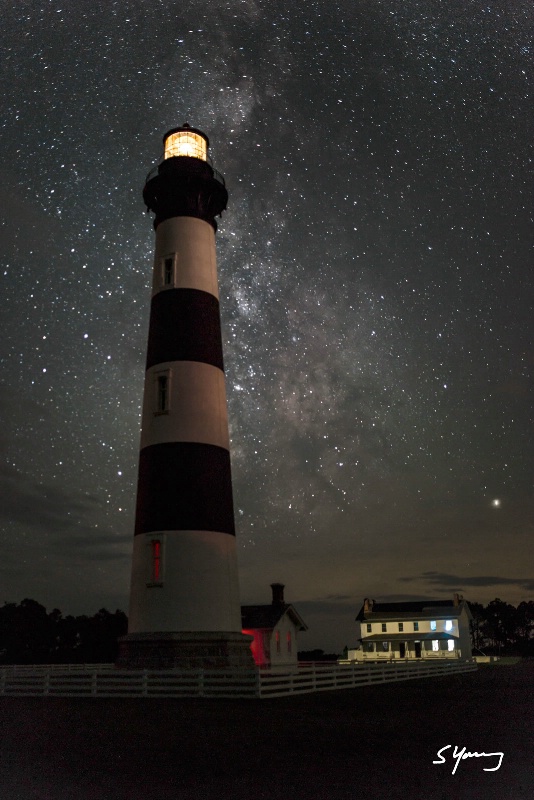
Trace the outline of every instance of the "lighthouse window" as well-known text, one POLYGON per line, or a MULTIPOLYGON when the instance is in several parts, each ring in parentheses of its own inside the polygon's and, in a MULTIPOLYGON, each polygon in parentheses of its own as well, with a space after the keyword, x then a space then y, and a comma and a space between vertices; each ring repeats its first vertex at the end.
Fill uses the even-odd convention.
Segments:
POLYGON ((164 413, 169 411, 169 376, 166 374, 161 374, 157 376, 157 388, 156 409, 156 413, 164 413))
POLYGON ((162 258, 161 275, 161 279, 162 285, 166 287, 170 287, 174 286, 175 282, 175 255, 169 255, 162 258))
POLYGON ((158 540, 152 540, 152 580, 155 582, 159 582, 161 579, 161 542, 158 540))
POLYGON ((170 134, 165 141, 165 159, 178 156, 184 156, 196 158, 207 161, 207 140, 202 136, 189 130, 183 130, 170 134))

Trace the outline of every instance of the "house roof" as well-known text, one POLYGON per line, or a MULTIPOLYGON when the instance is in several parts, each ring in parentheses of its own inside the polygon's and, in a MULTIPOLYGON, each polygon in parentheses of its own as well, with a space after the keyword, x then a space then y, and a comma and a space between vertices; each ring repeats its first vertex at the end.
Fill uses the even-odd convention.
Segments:
POLYGON ((244 629, 274 629, 282 617, 287 614, 298 630, 305 631, 309 628, 304 622, 296 610, 292 605, 284 603, 266 605, 241 606, 242 625, 244 629))
POLYGON ((377 621, 384 620, 402 620, 408 618, 416 620, 460 617, 465 608, 468 618, 471 618, 469 607, 465 601, 461 600, 457 606, 452 600, 425 600, 423 601, 413 601, 394 603, 381 603, 373 602, 371 610, 365 611, 365 606, 362 606, 356 618, 357 622, 372 619, 377 621))

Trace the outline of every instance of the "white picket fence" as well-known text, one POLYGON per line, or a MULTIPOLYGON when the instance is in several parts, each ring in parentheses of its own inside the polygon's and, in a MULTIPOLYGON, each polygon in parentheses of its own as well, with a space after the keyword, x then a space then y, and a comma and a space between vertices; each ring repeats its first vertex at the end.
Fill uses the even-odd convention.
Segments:
POLYGON ((118 670, 112 665, 59 665, 13 666, 0 669, 0 696, 109 697, 176 697, 267 698, 352 688, 372 684, 448 675, 477 670, 476 662, 455 660, 450 662, 380 663, 323 664, 319 663, 302 664, 295 670, 244 670, 152 671, 118 670))

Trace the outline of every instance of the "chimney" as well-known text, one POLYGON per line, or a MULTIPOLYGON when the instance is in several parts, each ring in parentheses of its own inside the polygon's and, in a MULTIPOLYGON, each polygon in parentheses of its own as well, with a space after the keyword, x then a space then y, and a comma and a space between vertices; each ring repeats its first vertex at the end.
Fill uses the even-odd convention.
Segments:
POLYGON ((272 590, 272 605, 284 605, 284 591, 285 585, 278 583, 274 583, 270 585, 272 590))
POLYGON ((365 598, 364 601, 364 613, 371 613, 373 609, 374 601, 375 600, 370 600, 369 598, 365 598))
POLYGON ((454 607, 458 607, 461 602, 463 601, 463 596, 457 593, 455 593, 453 597, 453 605, 454 607))

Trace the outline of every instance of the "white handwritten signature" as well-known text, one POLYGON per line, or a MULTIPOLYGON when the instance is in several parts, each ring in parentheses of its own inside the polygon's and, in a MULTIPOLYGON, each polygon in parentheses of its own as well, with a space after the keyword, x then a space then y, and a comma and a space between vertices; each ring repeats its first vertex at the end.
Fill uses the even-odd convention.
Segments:
MULTIPOLYGON (((457 760, 451 773, 454 775, 461 760, 464 760, 469 758, 492 757, 499 757, 499 762, 497 766, 489 768, 483 768, 483 771, 495 771, 500 768, 504 754, 503 752, 488 753, 468 752, 464 746, 460 751, 455 744, 452 757, 457 760)), ((446 758, 441 755, 447 749, 452 747, 452 745, 446 745, 439 750, 436 754, 440 760, 436 760, 431 763, 436 764, 442 764, 446 762, 446 758)))

